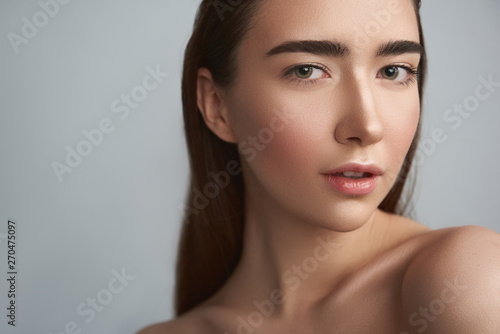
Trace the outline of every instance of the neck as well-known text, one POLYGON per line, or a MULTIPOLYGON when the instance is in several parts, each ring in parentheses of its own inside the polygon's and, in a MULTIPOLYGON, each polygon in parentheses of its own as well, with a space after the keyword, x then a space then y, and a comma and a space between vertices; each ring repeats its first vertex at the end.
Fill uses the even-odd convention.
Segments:
POLYGON ((254 201, 247 197, 245 211, 245 227, 242 257, 234 273, 227 283, 225 300, 230 300, 229 303, 249 312, 256 310, 256 303, 270 300, 273 304, 273 314, 286 317, 299 313, 315 304, 332 293, 335 287, 348 275, 366 264, 380 246, 386 228, 380 228, 381 216, 385 214, 377 209, 361 227, 349 232, 337 232, 305 222, 279 208, 277 204, 270 201, 254 201))

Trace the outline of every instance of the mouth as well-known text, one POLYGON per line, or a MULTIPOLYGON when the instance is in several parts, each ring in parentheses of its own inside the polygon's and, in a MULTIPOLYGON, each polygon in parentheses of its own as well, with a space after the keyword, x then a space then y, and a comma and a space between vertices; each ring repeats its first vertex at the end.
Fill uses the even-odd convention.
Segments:
POLYGON ((375 174, 364 172, 365 173, 360 172, 348 171, 343 171, 345 172, 341 172, 332 174, 326 174, 329 175, 344 177, 355 180, 359 179, 372 177, 375 174))
POLYGON ((331 175, 345 177, 355 179, 383 175, 383 170, 376 165, 372 164, 365 165, 356 163, 349 163, 332 170, 323 174, 327 175, 331 175))
POLYGON ((384 173, 377 165, 366 165, 351 163, 342 166, 334 170, 323 173, 326 181, 335 189, 341 193, 351 195, 366 195, 372 192, 376 188, 379 178, 384 173))

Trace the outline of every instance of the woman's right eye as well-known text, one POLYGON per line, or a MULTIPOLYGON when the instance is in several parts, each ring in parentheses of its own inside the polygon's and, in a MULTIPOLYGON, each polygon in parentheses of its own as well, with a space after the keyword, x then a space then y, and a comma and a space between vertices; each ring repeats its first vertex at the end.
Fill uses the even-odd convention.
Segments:
POLYGON ((321 75, 322 69, 311 66, 299 66, 301 67, 297 67, 294 69, 294 73, 298 78, 305 79, 317 79, 321 77, 321 75))
POLYGON ((285 73, 285 77, 300 84, 312 84, 316 83, 319 79, 328 77, 325 67, 315 64, 317 65, 305 64, 295 66, 289 70, 285 73))

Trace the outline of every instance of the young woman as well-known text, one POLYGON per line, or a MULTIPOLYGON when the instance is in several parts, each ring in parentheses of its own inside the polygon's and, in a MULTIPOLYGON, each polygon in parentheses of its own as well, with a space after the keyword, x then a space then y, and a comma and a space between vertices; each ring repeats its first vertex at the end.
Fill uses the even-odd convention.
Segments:
POLYGON ((251 0, 205 1, 201 3, 192 35, 186 50, 182 85, 185 126, 192 175, 178 258, 176 297, 177 319, 145 328, 140 334, 169 333, 441 333, 500 333, 500 237, 496 232, 475 225, 434 230, 401 215, 403 211, 402 193, 412 196, 407 180, 418 139, 426 58, 418 0, 251 0))

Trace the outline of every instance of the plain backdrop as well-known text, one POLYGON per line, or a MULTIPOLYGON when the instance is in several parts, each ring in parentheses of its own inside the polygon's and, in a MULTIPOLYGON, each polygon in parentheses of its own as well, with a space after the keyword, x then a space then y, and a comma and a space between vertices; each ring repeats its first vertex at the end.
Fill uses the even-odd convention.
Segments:
MULTIPOLYGON (((39 1, 16 1, 0 0, 0 297, 0 333, 55 334, 77 325, 82 333, 130 334, 153 322, 168 320, 172 317, 173 274, 181 217, 180 207, 185 199, 189 172, 181 109, 180 86, 183 51, 190 35, 198 0, 144 0, 70 1, 45 21, 39 1), (17 319, 15 328, 7 325, 7 219, 17 221, 16 265, 17 319), (68 148, 88 153, 59 181, 53 169, 53 162, 65 163, 68 148), (21 36, 26 20, 44 25, 28 39, 15 50, 9 40, 10 32, 21 36), (84 145, 85 133, 100 126, 108 132, 91 147, 84 145), (127 114, 120 96, 133 93, 141 99, 127 114), (145 84, 152 90, 144 90, 143 79, 152 71, 162 72, 156 86, 152 80, 145 84)), ((476 87, 489 76, 500 83, 500 2, 496 0, 452 0, 424 1, 421 11, 429 59, 428 80, 425 93, 422 140, 427 140, 427 150, 418 169, 418 194, 415 207, 416 219, 433 228, 463 225, 481 225, 500 232, 499 169, 500 86, 484 100, 474 99, 476 87), (450 122, 444 118, 455 104, 469 104, 470 116, 450 122), (447 140, 432 144, 432 131, 439 131, 447 140)))

